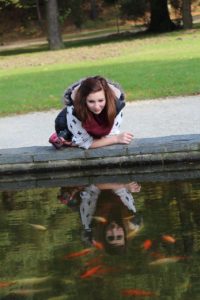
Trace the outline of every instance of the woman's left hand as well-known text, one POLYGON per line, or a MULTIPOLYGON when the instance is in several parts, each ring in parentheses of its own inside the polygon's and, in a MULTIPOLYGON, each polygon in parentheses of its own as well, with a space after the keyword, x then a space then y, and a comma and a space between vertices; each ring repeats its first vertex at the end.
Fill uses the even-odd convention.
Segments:
POLYGON ((125 185, 127 189, 131 192, 140 192, 141 188, 141 184, 140 186, 137 182, 133 182, 129 183, 125 185))

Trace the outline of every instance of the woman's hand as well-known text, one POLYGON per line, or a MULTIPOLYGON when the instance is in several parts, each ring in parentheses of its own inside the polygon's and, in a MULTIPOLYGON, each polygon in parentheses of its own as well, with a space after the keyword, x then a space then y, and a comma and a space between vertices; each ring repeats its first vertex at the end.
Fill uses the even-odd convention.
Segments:
POLYGON ((132 141, 133 137, 133 134, 128 132, 124 132, 124 133, 112 135, 105 137, 103 137, 99 139, 94 139, 90 147, 91 148, 95 148, 107 146, 117 144, 128 144, 132 141))
POLYGON ((130 182, 132 183, 125 184, 125 187, 131 192, 140 192, 141 188, 141 184, 140 186, 137 182, 130 182))
POLYGON ((117 143, 124 144, 128 144, 132 141, 133 137, 133 134, 128 132, 123 132, 125 133, 118 134, 117 137, 117 143))

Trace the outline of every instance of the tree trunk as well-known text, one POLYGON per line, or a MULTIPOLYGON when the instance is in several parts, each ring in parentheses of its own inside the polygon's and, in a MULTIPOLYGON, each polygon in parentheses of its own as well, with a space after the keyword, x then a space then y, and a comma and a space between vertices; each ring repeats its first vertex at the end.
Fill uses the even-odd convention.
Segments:
POLYGON ((64 47, 62 40, 59 26, 58 15, 58 11, 57 0, 47 0, 47 22, 48 34, 48 38, 49 46, 50 50, 56 50, 60 49, 64 47))
POLYGON ((42 20, 43 22, 41 13, 40 9, 39 0, 36 0, 36 7, 38 20, 40 24, 42 24, 42 20))
POLYGON ((97 10, 97 5, 96 0, 92 0, 90 1, 91 7, 91 14, 90 12, 91 18, 92 20, 96 20, 98 15, 97 10))
POLYGON ((193 25, 192 21, 191 6, 191 0, 182 0, 182 12, 183 28, 186 29, 191 29, 193 25))
POLYGON ((36 9, 37 13, 38 21, 40 27, 44 34, 45 33, 46 35, 46 25, 44 19, 43 20, 42 15, 40 7, 40 0, 36 0, 36 9))
POLYGON ((176 25, 172 22, 169 15, 168 6, 168 1, 166 0, 150 0, 150 7, 151 17, 150 24, 148 30, 148 31, 155 32, 166 32, 171 31, 176 29, 176 25))

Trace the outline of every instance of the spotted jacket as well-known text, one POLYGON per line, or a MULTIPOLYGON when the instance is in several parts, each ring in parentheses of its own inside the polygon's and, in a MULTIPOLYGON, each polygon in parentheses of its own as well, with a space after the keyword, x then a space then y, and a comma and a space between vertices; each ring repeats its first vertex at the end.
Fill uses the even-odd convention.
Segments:
MULTIPOLYGON (((91 226, 92 218, 94 215, 97 203, 98 198, 101 191, 99 188, 94 185, 91 185, 87 187, 80 193, 81 202, 80 207, 80 214, 82 223, 85 230, 87 230, 91 229, 91 226)), ((129 210, 133 212, 133 214, 137 212, 136 211, 135 202, 131 192, 130 192, 125 188, 118 188, 120 189, 111 190, 117 195, 118 195, 122 202, 129 210)))

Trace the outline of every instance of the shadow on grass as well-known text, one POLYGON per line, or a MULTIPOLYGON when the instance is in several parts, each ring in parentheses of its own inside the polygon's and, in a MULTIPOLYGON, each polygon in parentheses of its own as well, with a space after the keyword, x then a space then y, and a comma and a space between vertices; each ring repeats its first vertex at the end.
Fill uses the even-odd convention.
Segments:
MULTIPOLYGON (((119 33, 109 34, 105 36, 101 36, 85 38, 79 38, 75 40, 64 41, 64 47, 65 49, 85 46, 89 46, 98 45, 103 43, 104 44, 118 42, 122 42, 126 40, 140 39, 147 38, 155 36, 155 34, 153 34, 143 30, 144 31, 133 32, 127 31, 119 33)), ((46 43, 38 45, 22 47, 18 48, 2 50, 0 50, 0 56, 19 55, 17 54, 33 53, 37 52, 48 51, 48 45, 49 44, 46 43)))
POLYGON ((39 44, 41 45, 33 46, 19 47, 12 49, 0 50, 0 56, 5 56, 14 55, 30 53, 40 52, 47 51, 48 49, 48 44, 39 44))

